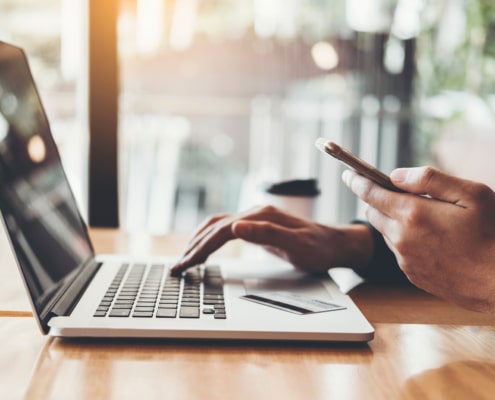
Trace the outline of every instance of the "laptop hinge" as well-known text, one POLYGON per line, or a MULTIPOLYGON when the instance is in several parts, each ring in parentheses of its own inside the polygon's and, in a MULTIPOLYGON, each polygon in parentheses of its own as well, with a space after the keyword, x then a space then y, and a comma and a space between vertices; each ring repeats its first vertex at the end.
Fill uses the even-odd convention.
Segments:
POLYGON ((97 263, 93 258, 88 263, 81 268, 81 272, 69 283, 65 285, 65 288, 46 314, 46 317, 42 319, 47 322, 52 316, 68 316, 77 304, 82 295, 101 265, 101 263, 97 263))

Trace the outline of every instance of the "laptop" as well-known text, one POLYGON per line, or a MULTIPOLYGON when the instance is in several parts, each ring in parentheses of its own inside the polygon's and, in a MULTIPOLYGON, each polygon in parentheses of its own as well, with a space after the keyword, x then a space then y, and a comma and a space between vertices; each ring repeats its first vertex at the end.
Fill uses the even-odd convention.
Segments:
POLYGON ((349 297, 340 291, 329 275, 313 276, 297 271, 285 262, 270 257, 265 260, 223 259, 196 267, 179 277, 170 276, 169 269, 173 262, 171 257, 133 258, 123 255, 96 255, 68 182, 23 50, 0 41, 0 205, 3 223, 41 331, 45 334, 58 337, 154 338, 180 339, 318 341, 327 342, 366 342, 373 338, 374 330, 349 297))

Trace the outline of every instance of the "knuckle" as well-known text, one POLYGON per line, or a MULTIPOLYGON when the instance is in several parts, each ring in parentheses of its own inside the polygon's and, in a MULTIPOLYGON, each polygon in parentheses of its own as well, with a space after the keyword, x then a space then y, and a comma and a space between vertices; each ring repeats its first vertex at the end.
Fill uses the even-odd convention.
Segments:
POLYGON ((397 207, 398 211, 398 216, 397 221, 398 221, 402 231, 410 231, 418 229, 425 225, 428 225, 429 221, 428 220, 428 210, 424 208, 424 204, 422 202, 410 201, 406 199, 397 203, 397 207))
POLYGON ((417 206, 407 206, 403 209, 404 217, 405 215, 403 222, 406 229, 412 230, 421 225, 424 218, 423 212, 421 208, 417 206))
POLYGON ((230 221, 225 222, 227 223, 219 223, 212 227, 211 232, 209 237, 221 237, 228 236, 231 230, 231 225, 230 221))
POLYGON ((218 213, 210 216, 206 218, 205 224, 212 224, 226 217, 228 215, 223 213, 222 213, 218 213))
POLYGON ((427 167, 424 167, 421 175, 421 182, 424 186, 428 187, 430 183, 434 180, 438 173, 438 170, 433 167, 429 166, 425 166, 427 167))
POLYGON ((258 213, 262 215, 270 215, 274 214, 278 212, 278 210, 275 206, 268 204, 266 205, 260 206, 256 213, 258 213))
POLYGON ((272 237, 277 234, 271 222, 263 221, 257 223, 255 230, 253 230, 253 237, 255 236, 258 240, 263 241, 267 241, 274 238, 272 237))
POLYGON ((489 199, 493 197, 494 196, 494 192, 493 191, 488 185, 480 183, 475 183, 470 189, 471 194, 474 198, 483 199, 489 199))
POLYGON ((257 221, 257 225, 260 229, 261 230, 267 230, 269 228, 270 224, 266 221, 257 221))
POLYGON ((367 203, 370 203, 376 196, 376 192, 375 187, 371 182, 367 182, 362 185, 360 196, 363 201, 367 203))
POLYGON ((258 223, 258 227, 259 227, 261 232, 265 232, 264 233, 269 235, 273 233, 274 232, 274 228, 272 224, 270 222, 266 221, 262 221, 258 223))
POLYGON ((276 211, 276 207, 272 205, 265 205, 262 207, 262 211, 268 213, 270 213, 276 211))

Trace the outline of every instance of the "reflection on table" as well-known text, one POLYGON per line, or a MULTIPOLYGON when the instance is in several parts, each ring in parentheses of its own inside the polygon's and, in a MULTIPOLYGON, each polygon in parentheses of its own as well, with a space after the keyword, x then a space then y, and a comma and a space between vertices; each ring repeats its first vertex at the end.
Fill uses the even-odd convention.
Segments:
POLYGON ((180 399, 215 398, 242 399, 265 398, 297 399, 306 398, 366 399, 389 398, 413 399, 444 398, 490 398, 495 391, 495 347, 493 343, 495 332, 493 327, 446 326, 406 324, 376 324, 376 338, 367 345, 290 345, 286 343, 145 341, 129 340, 67 340, 42 338, 31 318, 4 318, 1 337, 0 362, 2 367, 1 392, 10 394, 4 398, 51 399, 96 399, 167 398, 180 399))

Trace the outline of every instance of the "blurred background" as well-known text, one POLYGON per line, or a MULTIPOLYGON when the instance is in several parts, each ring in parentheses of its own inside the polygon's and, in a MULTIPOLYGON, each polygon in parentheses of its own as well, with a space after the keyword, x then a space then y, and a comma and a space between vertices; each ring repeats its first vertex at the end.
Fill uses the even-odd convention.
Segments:
POLYGON ((109 107, 108 113, 116 113, 118 145, 101 150, 118 155, 118 212, 121 228, 158 234, 172 231, 189 232, 207 215, 220 212, 235 212, 260 203, 262 184, 290 179, 317 178, 321 189, 315 219, 325 223, 342 223, 362 214, 362 207, 339 180, 343 166, 315 150, 314 140, 322 136, 339 142, 388 173, 397 166, 432 165, 458 175, 483 181, 495 188, 492 160, 495 149, 495 6, 492 0, 111 0, 0 0, 0 39, 25 48, 70 180, 85 217, 88 209, 88 146, 92 135, 88 121, 88 33, 105 36, 107 31, 116 31, 115 47, 118 63, 108 63, 104 55, 92 61, 118 78, 117 111, 109 107), (96 10, 114 5, 114 17, 107 23, 94 24, 87 11, 89 5, 96 10))

